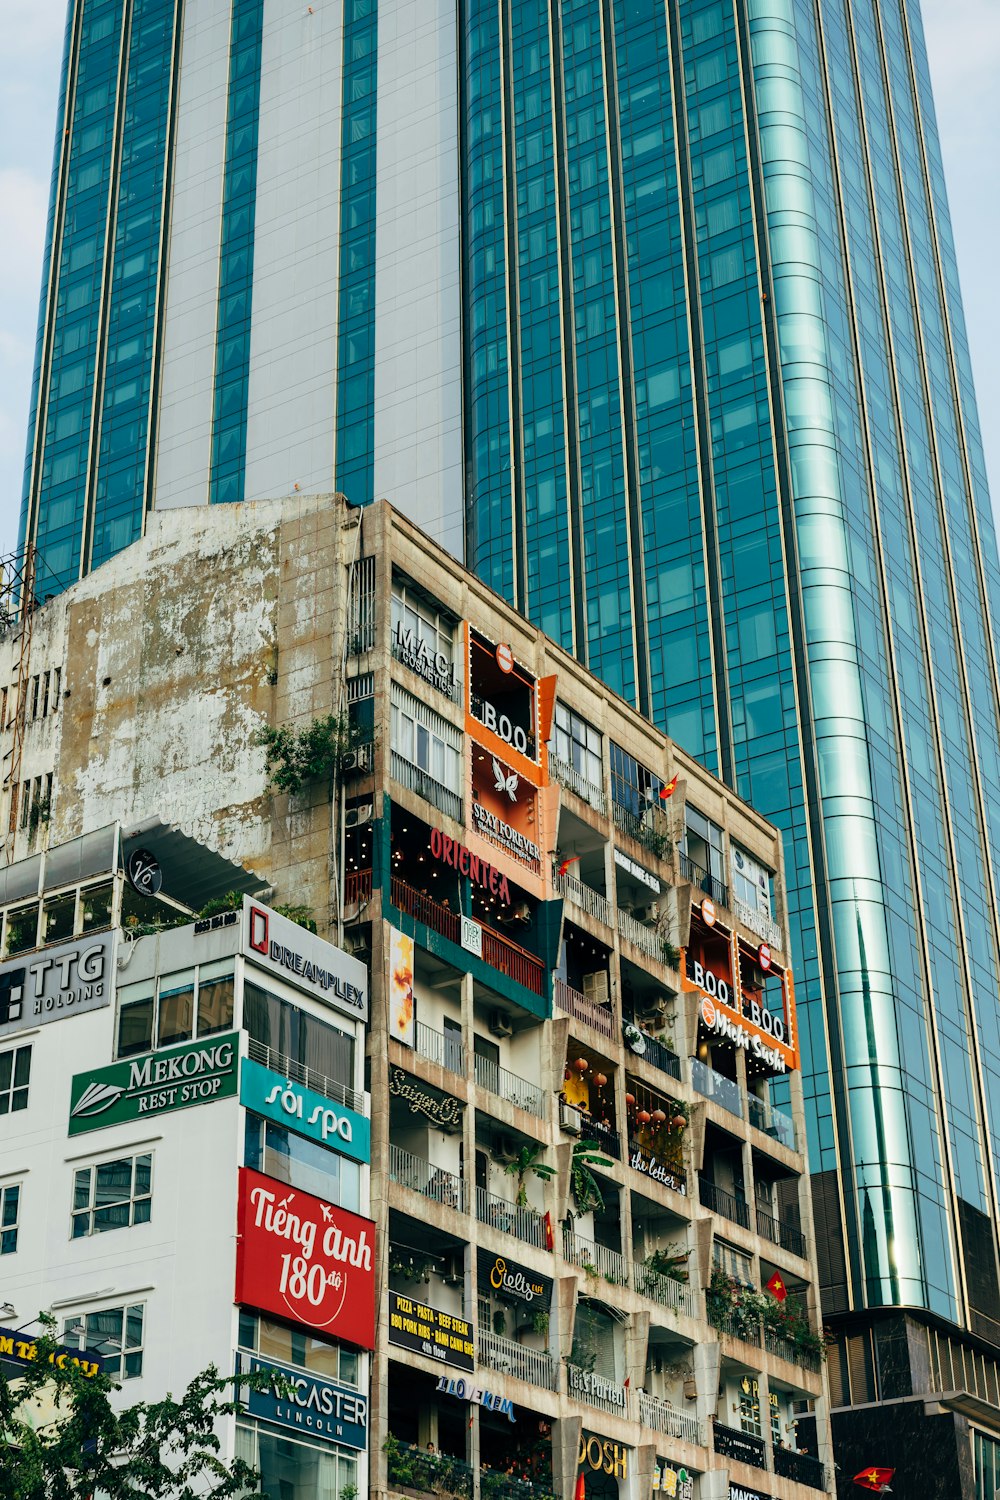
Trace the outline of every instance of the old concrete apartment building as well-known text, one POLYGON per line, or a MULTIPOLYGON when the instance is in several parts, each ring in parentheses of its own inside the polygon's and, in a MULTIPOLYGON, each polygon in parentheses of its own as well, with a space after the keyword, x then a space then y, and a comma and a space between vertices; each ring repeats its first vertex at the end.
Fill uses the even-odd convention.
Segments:
POLYGON ((260 1360, 293 1372, 298 1403, 256 1397, 227 1440, 262 1464, 265 1486, 293 1500, 347 1500, 355 1493, 573 1500, 581 1475, 586 1496, 638 1500, 803 1500, 834 1485, 802 1132, 803 1110, 782 846, 776 830, 384 502, 360 512, 336 497, 295 497, 152 514, 144 537, 11 630, 0 645, 5 765, 0 1048, 0 1296, 23 1321, 58 1303, 67 1341, 112 1361, 130 1397, 152 1396, 208 1363, 260 1360), (301 732, 330 715, 350 726, 334 767, 287 794, 268 785, 257 734, 265 724, 301 732), (38 1012, 16 1000, 39 975, 63 975, 102 944, 103 994, 38 1012), (272 1244, 283 1220, 268 1209, 278 1191, 314 1229, 298 1260, 272 1244), (283 903, 312 910, 316 937, 272 910, 283 903), (234 910, 200 917, 205 901, 231 891, 234 910), (203 1072, 220 1087, 165 1099, 203 1072))

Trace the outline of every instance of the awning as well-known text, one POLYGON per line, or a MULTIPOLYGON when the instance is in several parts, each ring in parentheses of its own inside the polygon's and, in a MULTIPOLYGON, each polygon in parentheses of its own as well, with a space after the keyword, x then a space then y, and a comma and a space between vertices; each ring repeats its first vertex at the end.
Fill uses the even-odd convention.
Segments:
POLYGON ((246 894, 259 893, 269 885, 266 878, 210 848, 174 825, 155 817, 132 827, 121 825, 122 863, 127 868, 129 856, 134 849, 145 849, 156 859, 162 869, 164 893, 196 912, 209 901, 234 890, 246 894))

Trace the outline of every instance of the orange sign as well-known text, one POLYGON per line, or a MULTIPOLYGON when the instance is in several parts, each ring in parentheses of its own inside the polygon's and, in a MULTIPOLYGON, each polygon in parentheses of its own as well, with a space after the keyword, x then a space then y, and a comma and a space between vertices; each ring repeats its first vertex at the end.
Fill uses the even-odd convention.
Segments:
POLYGON ((682 985, 685 990, 699 995, 699 1020, 704 1029, 717 1038, 745 1050, 761 1063, 779 1074, 800 1065, 794 1034, 794 1005, 791 992, 790 977, 785 999, 786 1016, 773 1015, 755 999, 744 996, 741 1009, 739 996, 734 996, 731 986, 695 960, 688 960, 686 971, 682 971, 682 985))

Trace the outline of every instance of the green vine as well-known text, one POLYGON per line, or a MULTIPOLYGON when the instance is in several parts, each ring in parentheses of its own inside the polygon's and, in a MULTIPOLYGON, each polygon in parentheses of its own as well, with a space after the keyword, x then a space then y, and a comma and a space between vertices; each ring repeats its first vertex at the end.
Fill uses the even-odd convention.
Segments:
POLYGON ((601 1189, 592 1169, 612 1166, 610 1159, 600 1154, 595 1141, 578 1141, 574 1144, 571 1165, 571 1192, 578 1214, 584 1214, 591 1210, 603 1211, 605 1206, 601 1189))
POLYGON ((798 1303, 788 1299, 781 1303, 773 1296, 742 1284, 719 1267, 714 1267, 706 1296, 706 1308, 709 1322, 718 1329, 725 1329, 731 1322, 738 1334, 747 1333, 756 1334, 760 1327, 788 1341, 798 1350, 819 1359, 825 1358, 824 1339, 811 1328, 807 1315, 798 1303))
POLYGON ((347 717, 331 714, 314 721, 301 730, 284 727, 262 726, 255 738, 255 743, 264 750, 266 772, 269 785, 280 791, 295 794, 306 786, 319 782, 332 783, 345 755, 362 743, 364 736, 362 729, 347 717))

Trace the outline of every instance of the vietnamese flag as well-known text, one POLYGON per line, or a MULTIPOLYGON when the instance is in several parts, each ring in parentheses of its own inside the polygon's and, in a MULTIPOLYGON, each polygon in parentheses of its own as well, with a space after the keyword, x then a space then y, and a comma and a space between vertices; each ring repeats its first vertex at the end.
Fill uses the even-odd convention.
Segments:
POLYGON ((578 1473, 574 1496, 574 1500, 586 1500, 585 1479, 582 1471, 578 1473))
POLYGON ((776 1271, 766 1284, 767 1288, 779 1303, 783 1303, 787 1297, 787 1289, 780 1273, 776 1271))
POLYGON ((570 865, 580 859, 580 856, 572 856, 562 860, 558 867, 557 873, 559 877, 566 876, 570 865))
POLYGON ((894 1474, 894 1469, 876 1466, 873 1465, 855 1476, 853 1482, 859 1486, 875 1492, 880 1493, 888 1490, 890 1482, 894 1474))
POLYGON ((665 800, 672 796, 676 788, 680 774, 676 772, 669 782, 661 787, 659 794, 660 800, 665 800))

